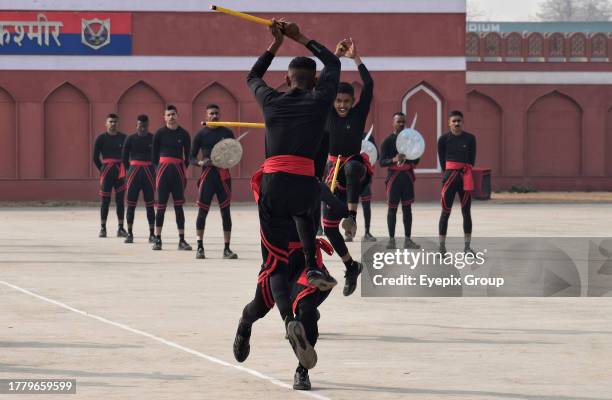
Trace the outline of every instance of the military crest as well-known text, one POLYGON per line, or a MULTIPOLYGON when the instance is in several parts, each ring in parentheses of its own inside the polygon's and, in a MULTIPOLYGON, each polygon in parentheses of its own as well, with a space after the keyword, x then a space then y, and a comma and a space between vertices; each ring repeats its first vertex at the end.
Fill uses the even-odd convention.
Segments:
POLYGON ((107 45, 111 42, 111 26, 110 19, 100 20, 102 19, 95 18, 90 20, 82 19, 82 23, 81 40, 83 44, 95 50, 97 50, 107 45))

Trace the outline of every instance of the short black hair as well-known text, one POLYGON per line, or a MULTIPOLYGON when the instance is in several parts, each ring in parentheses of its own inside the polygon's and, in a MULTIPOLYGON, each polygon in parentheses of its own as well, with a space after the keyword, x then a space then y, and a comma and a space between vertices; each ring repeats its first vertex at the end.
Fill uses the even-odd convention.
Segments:
POLYGON ((402 112, 397 112, 393 114, 393 118, 395 118, 397 116, 401 117, 405 117, 406 115, 402 112))
POLYGON ((178 112, 177 107, 171 104, 168 104, 165 109, 166 113, 168 111, 175 111, 177 114, 178 112))
POLYGON ((149 121, 149 117, 145 114, 140 114, 142 115, 138 115, 137 120, 137 121, 144 123, 149 121))
POLYGON ((219 109, 220 111, 220 107, 217 104, 213 103, 211 103, 206 106, 206 110, 213 109, 219 109))
POLYGON ((355 92, 353 87, 350 83, 346 82, 340 82, 338 86, 337 94, 338 93, 342 93, 347 94, 354 98, 354 92, 355 92))
POLYGON ((110 118, 117 119, 119 118, 117 114, 113 113, 109 113, 106 117, 108 119, 110 118))
POLYGON ((289 65, 288 69, 299 69, 312 71, 316 73, 316 62, 310 58, 301 56, 300 56, 293 58, 289 65))
POLYGON ((452 110, 454 111, 449 112, 448 117, 449 119, 453 117, 457 117, 457 116, 463 119, 463 114, 462 112, 457 110, 452 110))

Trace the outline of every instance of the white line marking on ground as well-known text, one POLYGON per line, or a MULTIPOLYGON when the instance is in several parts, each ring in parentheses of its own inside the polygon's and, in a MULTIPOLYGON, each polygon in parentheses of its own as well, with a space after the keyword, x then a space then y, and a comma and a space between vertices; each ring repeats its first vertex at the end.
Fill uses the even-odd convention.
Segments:
MULTIPOLYGON (((73 312, 99 321, 119 328, 135 334, 140 335, 164 344, 168 346, 196 356, 226 367, 230 367, 249 374, 255 377, 269 382, 273 384, 286 389, 293 390, 292 386, 285 383, 277 379, 266 375, 255 370, 238 365, 232 364, 192 349, 173 342, 143 331, 128 326, 124 324, 112 321, 107 319, 75 308, 55 300, 39 295, 28 290, 4 281, 0 281, 0 283, 15 290, 60 307, 73 312)), ((332 400, 327 397, 310 392, 304 391, 295 391, 295 393, 321 400, 332 400)))

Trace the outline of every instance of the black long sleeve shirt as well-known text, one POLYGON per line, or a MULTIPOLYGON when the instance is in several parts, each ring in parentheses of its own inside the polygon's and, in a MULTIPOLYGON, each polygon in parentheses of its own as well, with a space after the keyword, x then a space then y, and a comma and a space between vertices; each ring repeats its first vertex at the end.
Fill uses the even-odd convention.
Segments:
POLYGON ((190 135, 185 129, 179 126, 176 130, 172 130, 164 126, 157 130, 153 138, 152 156, 151 159, 154 165, 158 165, 160 157, 170 157, 183 159, 186 167, 189 165, 189 159, 191 144, 190 135))
POLYGON ((268 86, 262 78, 272 62, 274 55, 267 51, 259 57, 247 77, 247 83, 262 109, 266 126, 265 141, 265 148, 266 158, 278 155, 293 155, 305 157, 315 160, 322 141, 326 116, 335 98, 340 76, 340 61, 336 56, 318 42, 312 40, 305 46, 325 65, 313 90, 309 91, 293 88, 286 92, 281 93, 268 86))
MULTIPOLYGON (((398 153, 396 143, 398 135, 399 134, 391 133, 383 142, 381 146, 381 151, 379 163, 381 167, 390 167, 397 164, 392 160, 398 153)), ((414 160, 408 160, 404 161, 415 166, 419 163, 420 159, 414 160)), ((388 175, 393 173, 391 169, 388 169, 388 175)))
POLYGON ((130 160, 145 161, 151 161, 152 150, 153 134, 148 132, 144 135, 140 136, 137 132, 127 137, 123 146, 122 159, 124 165, 127 171, 129 167, 130 160))
POLYGON ((100 156, 104 159, 121 159, 123 146, 127 136, 119 131, 113 135, 108 134, 108 132, 104 132, 97 137, 94 144, 93 155, 93 162, 100 171, 103 164, 100 156))
POLYGON ((212 129, 208 127, 203 127, 194 137, 191 148, 190 156, 189 160, 192 165, 198 165, 198 154, 201 150, 204 159, 209 158, 213 147, 220 141, 227 138, 235 138, 234 133, 229 129, 225 127, 220 127, 212 129))
POLYGON ((452 161, 466 163, 474 166, 476 157, 476 139, 474 135, 467 132, 463 132, 458 135, 453 135, 450 131, 440 137, 438 140, 438 155, 441 167, 444 172, 446 169, 446 161, 452 161))
POLYGON ((326 129, 330 134, 330 154, 335 156, 339 155, 348 156, 360 153, 362 136, 373 97, 373 90, 374 84, 370 74, 364 64, 360 64, 358 68, 363 84, 363 88, 358 102, 354 107, 350 109, 346 117, 339 116, 336 111, 332 109, 329 113, 326 123, 326 129))

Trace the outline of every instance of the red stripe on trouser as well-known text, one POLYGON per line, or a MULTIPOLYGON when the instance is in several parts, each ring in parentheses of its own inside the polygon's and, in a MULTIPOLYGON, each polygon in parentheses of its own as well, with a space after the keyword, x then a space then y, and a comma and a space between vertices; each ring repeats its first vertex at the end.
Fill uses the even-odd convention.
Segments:
POLYGON ((270 281, 269 276, 268 276, 260 282, 262 293, 263 299, 266 306, 270 309, 274 306, 275 303, 271 292, 270 281))
POLYGON ((441 194, 441 201, 442 207, 444 212, 450 213, 451 209, 447 206, 445 199, 446 192, 448 189, 451 183, 453 182, 457 175, 457 171, 454 170, 449 177, 447 181, 443 186, 441 194))
POLYGON ((414 200, 406 200, 401 202, 402 204, 402 206, 406 206, 410 205, 414 203, 414 200))
POLYGON ((209 211, 210 205, 203 203, 198 200, 196 203, 196 206, 201 209, 205 211, 209 211))
POLYGON ((339 226, 341 221, 342 220, 335 220, 323 219, 323 227, 326 228, 335 228, 339 226))
POLYGON ((111 192, 107 192, 99 191, 99 195, 103 197, 109 197, 111 196, 111 192))
POLYGON ((173 198, 173 204, 176 208, 176 206, 180 206, 184 205, 185 201, 186 200, 180 200, 182 199, 177 200, 173 198))
POLYGON ((371 196, 362 196, 361 198, 360 196, 360 201, 364 202, 368 202, 371 201, 371 196))
POLYGON ((162 176, 167 168, 169 164, 160 164, 160 165, 157 172, 156 179, 156 186, 155 184, 156 189, 159 189, 160 180, 162 176))
POLYGON ((306 287, 301 291, 299 292, 297 296, 292 305, 293 312, 295 315, 299 301, 311 294, 316 293, 317 289, 313 287, 306 287))
POLYGON ((271 245, 263 233, 263 231, 260 231, 261 237, 261 242, 263 246, 267 249, 268 255, 266 261, 263 265, 258 278, 258 284, 269 277, 277 267, 279 261, 280 261, 286 264, 288 263, 288 253, 271 245))
POLYGON ((144 170, 148 180, 151 186, 151 188, 155 188, 155 180, 151 171, 148 167, 145 167, 144 170))
POLYGON ((128 173, 127 185, 128 190, 133 184, 134 179, 136 175, 141 167, 139 166, 132 166, 132 168, 129 174, 128 173))
POLYGON ((462 207, 466 207, 465 206, 471 197, 471 193, 469 190, 468 192, 464 192, 464 195, 462 201, 462 207))
POLYGON ((220 205, 221 208, 224 208, 230 205, 231 201, 232 193, 229 187, 226 182, 227 182, 227 179, 222 179, 222 181, 221 181, 227 196, 227 200, 222 203, 225 205, 220 205))
POLYGON ((137 201, 133 201, 127 200, 127 205, 130 206, 137 206, 137 201))
POLYGON ((183 185, 183 187, 186 187, 187 180, 183 166, 185 164, 173 164, 176 168, 177 169, 182 181, 183 185))
POLYGON ((154 201, 149 201, 151 202, 146 202, 145 205, 145 207, 153 207, 154 205, 154 201))
POLYGON ((394 181, 397 177, 399 173, 399 171, 397 171, 392 174, 387 183, 386 190, 386 192, 388 200, 388 207, 393 209, 397 208, 399 203, 393 203, 390 201, 391 193, 391 189, 394 181))
POLYGON ((264 245, 270 252, 275 253, 275 256, 286 263, 288 262, 288 252, 274 246, 266 239, 264 233, 260 229, 261 240, 264 245))

